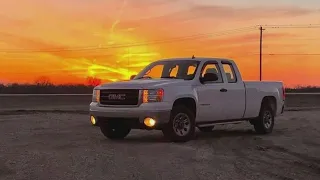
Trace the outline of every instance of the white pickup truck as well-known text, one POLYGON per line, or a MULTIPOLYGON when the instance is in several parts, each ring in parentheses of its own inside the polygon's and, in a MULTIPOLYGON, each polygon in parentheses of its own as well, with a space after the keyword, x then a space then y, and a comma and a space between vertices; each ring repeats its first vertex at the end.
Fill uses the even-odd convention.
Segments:
POLYGON ((126 137, 132 129, 162 130, 164 136, 175 142, 185 142, 190 140, 194 136, 196 127, 201 131, 207 132, 212 130, 216 124, 238 123, 248 121, 253 125, 256 132, 260 134, 266 134, 272 132, 276 115, 283 114, 284 108, 285 94, 284 87, 282 82, 252 82, 244 82, 238 69, 233 60, 214 58, 177 58, 160 60, 152 63, 146 67, 137 75, 132 77, 130 81, 109 83, 94 87, 92 101, 90 105, 90 117, 92 125, 99 126, 102 132, 107 138, 114 139, 121 139, 126 137))

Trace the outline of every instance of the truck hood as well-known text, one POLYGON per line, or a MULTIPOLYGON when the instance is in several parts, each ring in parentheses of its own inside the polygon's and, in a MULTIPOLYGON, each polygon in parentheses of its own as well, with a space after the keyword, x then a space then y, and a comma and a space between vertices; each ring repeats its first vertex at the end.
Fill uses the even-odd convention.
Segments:
POLYGON ((154 88, 158 88, 174 84, 177 85, 185 85, 189 82, 190 84, 190 81, 181 79, 139 79, 141 80, 136 80, 117 82, 109 83, 101 85, 100 86, 99 88, 104 89, 139 89, 154 88))

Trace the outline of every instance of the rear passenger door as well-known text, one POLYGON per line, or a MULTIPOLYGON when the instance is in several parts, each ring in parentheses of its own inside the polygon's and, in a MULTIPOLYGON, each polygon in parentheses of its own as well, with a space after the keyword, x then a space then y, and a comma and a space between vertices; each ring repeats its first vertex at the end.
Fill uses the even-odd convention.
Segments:
POLYGON ((208 82, 201 84, 196 88, 197 92, 199 105, 198 108, 197 118, 197 122, 208 122, 222 120, 226 120, 228 111, 226 111, 227 107, 227 103, 226 99, 228 98, 226 93, 224 92, 225 86, 225 85, 219 64, 215 61, 209 61, 204 64, 201 70, 201 72, 200 76, 203 77, 205 73, 216 73, 218 77, 218 81, 208 82))
POLYGON ((246 103, 245 100, 246 97, 244 84, 242 80, 238 79, 237 76, 236 71, 233 64, 228 61, 224 62, 222 60, 222 66, 225 82, 225 89, 227 90, 224 94, 228 97, 224 99, 226 107, 228 112, 226 118, 230 120, 235 120, 240 119, 243 117, 245 110, 246 103))

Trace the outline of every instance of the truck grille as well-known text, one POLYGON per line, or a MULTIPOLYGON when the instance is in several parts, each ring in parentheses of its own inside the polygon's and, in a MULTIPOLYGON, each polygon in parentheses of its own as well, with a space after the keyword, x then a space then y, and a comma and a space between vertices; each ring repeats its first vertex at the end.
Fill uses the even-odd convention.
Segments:
POLYGON ((103 105, 137 105, 139 101, 139 90, 135 89, 109 89, 105 90, 100 90, 100 104, 103 105))

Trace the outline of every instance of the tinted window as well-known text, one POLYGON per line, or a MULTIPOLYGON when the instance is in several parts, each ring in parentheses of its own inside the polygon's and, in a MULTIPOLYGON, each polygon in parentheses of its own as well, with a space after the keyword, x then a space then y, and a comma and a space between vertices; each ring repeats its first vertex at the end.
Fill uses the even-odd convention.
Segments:
POLYGON ((233 83, 237 82, 237 81, 234 71, 233 66, 229 64, 223 64, 223 67, 224 71, 226 74, 227 79, 229 83, 233 83))
POLYGON ((140 72, 134 79, 139 79, 150 78, 154 79, 169 78, 178 79, 191 80, 195 77, 196 70, 199 64, 199 61, 183 60, 172 60, 168 61, 160 61, 152 63, 140 72))
POLYGON ((177 77, 178 73, 179 67, 180 66, 176 65, 172 67, 169 72, 170 72, 170 77, 177 77))
POLYGON ((201 77, 205 77, 203 76, 207 73, 213 73, 217 74, 218 78, 218 80, 213 82, 216 83, 221 83, 223 82, 220 70, 219 69, 218 64, 212 63, 208 63, 210 64, 206 64, 202 71, 201 76, 201 77))
POLYGON ((164 67, 164 65, 157 65, 155 66, 147 72, 146 73, 148 76, 152 78, 161 77, 162 72, 164 67))

